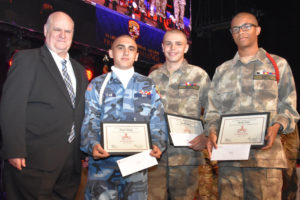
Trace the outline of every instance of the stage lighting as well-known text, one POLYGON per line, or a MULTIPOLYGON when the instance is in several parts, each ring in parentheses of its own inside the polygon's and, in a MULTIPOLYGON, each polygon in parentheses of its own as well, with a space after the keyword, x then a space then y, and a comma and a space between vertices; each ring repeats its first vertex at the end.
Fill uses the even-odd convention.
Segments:
POLYGON ((89 67, 86 67, 86 75, 88 79, 88 81, 91 81, 93 78, 93 72, 90 68, 89 70, 89 67))

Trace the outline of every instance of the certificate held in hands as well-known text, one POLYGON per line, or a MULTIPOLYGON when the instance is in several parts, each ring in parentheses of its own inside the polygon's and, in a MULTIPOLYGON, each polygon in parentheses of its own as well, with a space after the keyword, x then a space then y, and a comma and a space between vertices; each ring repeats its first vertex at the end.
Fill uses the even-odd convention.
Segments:
POLYGON ((166 114, 169 130, 170 139, 174 146, 189 146, 192 144, 188 143, 193 139, 199 135, 203 133, 203 122, 199 119, 192 118, 181 116, 170 114, 166 114))
POLYGON ((265 137, 267 129, 269 122, 269 118, 270 112, 263 112, 261 113, 247 113, 243 114, 225 115, 221 115, 221 122, 219 132, 218 140, 217 145, 243 144, 250 144, 252 148, 258 148, 262 147, 265 143, 265 137))
POLYGON ((269 112, 265 112, 261 113, 248 113, 242 114, 222 115, 217 144, 219 149, 212 149, 212 155, 211 160, 248 160, 249 158, 250 148, 258 148, 262 147, 265 143, 265 137, 267 129, 269 122, 269 112))
POLYGON ((152 149, 151 137, 149 129, 149 124, 147 123, 133 122, 135 123, 119 122, 101 122, 102 132, 102 137, 101 144, 103 148, 107 152, 112 155, 130 155, 148 150, 152 149))

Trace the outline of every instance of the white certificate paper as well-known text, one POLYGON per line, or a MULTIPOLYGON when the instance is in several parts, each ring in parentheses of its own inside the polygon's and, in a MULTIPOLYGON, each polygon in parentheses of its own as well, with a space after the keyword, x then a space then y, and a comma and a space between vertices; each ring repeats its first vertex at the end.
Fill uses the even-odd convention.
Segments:
POLYGON ((106 122, 102 124, 102 145, 105 150, 112 155, 130 155, 136 153, 145 151, 151 149, 151 142, 149 128, 147 123, 118 123, 106 122))
POLYGON ((192 140, 200 134, 192 134, 176 133, 177 134, 170 133, 172 140, 174 146, 189 146, 191 145, 190 142, 192 140))
POLYGON ((218 145, 218 147, 217 149, 213 148, 212 153, 211 160, 213 161, 232 160, 248 160, 251 146, 250 144, 233 144, 229 145, 218 145))
POLYGON ((203 132, 203 128, 202 121, 198 119, 196 119, 180 116, 175 115, 167 114, 167 119, 169 127, 170 133, 169 132, 173 145, 176 146, 191 146, 190 141, 199 135, 203 132))
POLYGON ((157 159, 154 157, 150 156, 151 149, 146 151, 118 160, 117 163, 118 165, 120 170, 123 177, 134 173, 148 168, 158 164, 157 159))
POLYGON ((233 144, 250 144, 254 147, 260 147, 264 145, 265 140, 264 140, 267 128, 269 117, 269 112, 263 113, 250 113, 230 115, 221 115, 221 122, 217 145, 233 144))

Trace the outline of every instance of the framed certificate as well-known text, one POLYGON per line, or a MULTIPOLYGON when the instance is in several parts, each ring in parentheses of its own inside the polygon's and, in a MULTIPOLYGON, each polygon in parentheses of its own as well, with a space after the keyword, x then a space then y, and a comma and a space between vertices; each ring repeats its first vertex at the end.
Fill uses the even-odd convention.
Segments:
POLYGON ((267 129, 269 122, 269 118, 270 112, 263 112, 261 113, 248 113, 242 114, 222 115, 217 144, 219 145, 234 144, 250 144, 252 148, 258 148, 262 147, 265 143, 265 137, 267 129))
POLYGON ((171 114, 166 113, 166 116, 168 124, 169 130, 169 134, 171 142, 174 146, 188 146, 192 145, 189 142, 197 136, 203 133, 203 124, 202 120, 188 117, 171 114))
POLYGON ((101 125, 102 129, 102 133, 101 138, 102 136, 101 144, 105 151, 106 151, 112 155, 130 155, 152 149, 151 136, 149 127, 149 123, 142 123, 136 122, 132 123, 122 122, 102 122, 101 125))

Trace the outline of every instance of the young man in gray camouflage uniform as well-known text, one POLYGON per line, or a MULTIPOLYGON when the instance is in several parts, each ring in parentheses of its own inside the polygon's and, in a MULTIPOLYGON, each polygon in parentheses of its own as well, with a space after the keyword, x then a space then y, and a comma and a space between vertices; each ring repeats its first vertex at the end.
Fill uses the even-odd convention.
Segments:
MULTIPOLYGON (((149 77, 153 79, 160 93, 163 104, 167 113, 201 119, 201 109, 206 107, 207 100, 207 94, 210 83, 209 77, 205 71, 199 67, 188 64, 183 55, 187 52, 189 47, 186 36, 183 32, 175 29, 167 32, 164 36, 162 46, 166 61, 163 66, 151 73, 149 77)), ((167 150, 163 155, 159 166, 154 168, 149 171, 149 199, 157 200, 162 199, 187 199, 192 200, 196 195, 199 181, 198 166, 205 163, 203 155, 201 151, 205 146, 207 140, 203 133, 190 141, 190 147, 175 147, 169 144, 167 150), (167 195, 167 189, 169 193, 167 195)))
POLYGON ((255 16, 249 13, 239 13, 232 19, 231 26, 231 32, 238 49, 238 51, 232 60, 227 61, 217 68, 208 95, 208 108, 206 118, 209 139, 207 146, 210 153, 213 145, 216 149, 217 131, 220 121, 220 115, 225 114, 254 113, 252 112, 270 112, 270 122, 265 139, 267 140, 267 145, 260 149, 251 149, 248 161, 227 161, 219 162, 219 198, 232 200, 239 199, 281 199, 282 179, 282 169, 287 167, 287 161, 280 141, 279 132, 286 133, 292 132, 299 117, 296 108, 296 91, 293 76, 290 67, 285 59, 275 55, 271 55, 271 60, 264 49, 258 47, 258 39, 261 29, 255 16), (276 75, 275 68, 271 61, 272 57, 278 65, 279 73, 278 82, 276 75))
POLYGON ((114 59, 114 66, 112 66, 112 73, 103 75, 96 78, 89 84, 86 93, 86 97, 85 116, 82 127, 81 140, 81 150, 89 154, 89 168, 87 186, 85 195, 85 199, 109 199, 118 200, 122 199, 135 200, 140 199, 142 200, 147 199, 147 170, 140 171, 126 177, 122 177, 116 161, 125 156, 112 156, 100 146, 101 134, 100 123, 110 121, 121 122, 149 122, 153 147, 153 149, 150 154, 155 157, 159 158, 166 145, 167 131, 163 108, 160 98, 155 89, 153 81, 146 77, 134 72, 133 63, 138 59, 137 44, 129 35, 124 35, 115 39, 109 52, 109 56, 114 59), (107 75, 110 78, 106 79, 107 75))

